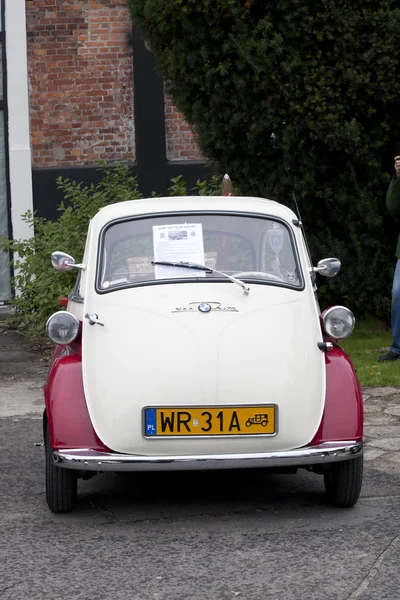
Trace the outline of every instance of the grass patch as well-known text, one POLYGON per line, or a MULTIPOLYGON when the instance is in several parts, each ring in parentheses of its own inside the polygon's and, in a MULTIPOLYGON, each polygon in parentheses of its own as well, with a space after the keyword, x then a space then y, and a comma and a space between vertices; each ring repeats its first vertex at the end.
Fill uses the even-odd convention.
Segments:
POLYGON ((362 387, 383 387, 387 386, 394 387, 400 386, 400 360, 386 363, 382 363, 378 362, 379 356, 387 352, 391 344, 392 338, 390 328, 377 321, 357 321, 355 329, 351 336, 340 344, 351 359, 355 368, 362 387))

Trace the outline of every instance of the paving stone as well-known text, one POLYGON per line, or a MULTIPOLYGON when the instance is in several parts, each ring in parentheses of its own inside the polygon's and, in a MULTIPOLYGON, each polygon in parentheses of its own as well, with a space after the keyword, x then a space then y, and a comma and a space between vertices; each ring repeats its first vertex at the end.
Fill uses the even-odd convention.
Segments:
POLYGON ((365 464, 369 466, 369 468, 377 471, 383 473, 385 473, 391 477, 397 477, 394 481, 394 486, 397 492, 400 492, 400 487, 398 483, 400 480, 400 460, 395 457, 399 457, 399 453, 394 452, 392 453, 384 453, 382 456, 378 457, 373 461, 365 464))
POLYGON ((387 452, 390 451, 400 452, 400 438, 382 438, 378 439, 369 440, 368 445, 373 447, 380 448, 387 452))
POLYGON ((400 464, 400 453, 396 452, 392 452, 394 453, 387 453, 387 459, 388 461, 400 464))
POLYGON ((366 425, 365 430, 365 436, 367 439, 371 439, 385 437, 396 438, 400 438, 400 425, 390 425, 380 426, 370 425, 366 425))
POLYGON ((396 418, 393 416, 382 414, 376 412, 371 414, 365 414, 365 422, 366 426, 370 425, 383 426, 387 426, 396 425, 396 418))
POLYGON ((382 398, 376 399, 371 397, 369 401, 364 405, 364 412, 369 413, 374 413, 372 412, 381 413, 383 408, 384 409, 388 407, 388 406, 392 406, 392 404, 384 403, 384 401, 382 398))
POLYGON ((394 406, 389 406, 388 408, 384 410, 384 413, 400 417, 400 404, 399 406, 393 405, 394 406))
POLYGON ((399 388, 389 387, 375 387, 373 388, 363 388, 363 393, 367 395, 374 396, 372 397, 387 396, 393 394, 398 395, 400 399, 400 392, 399 388))
POLYGON ((368 444, 367 446, 364 450, 364 457, 365 461, 372 461, 378 458, 384 454, 385 454, 385 451, 374 448, 368 448, 368 444))

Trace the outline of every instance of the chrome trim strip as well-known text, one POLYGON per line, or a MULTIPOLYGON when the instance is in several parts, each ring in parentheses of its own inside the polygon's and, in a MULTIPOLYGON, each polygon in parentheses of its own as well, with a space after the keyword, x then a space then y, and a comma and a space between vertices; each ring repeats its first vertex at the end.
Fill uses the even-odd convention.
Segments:
POLYGON ((68 299, 71 301, 82 304, 84 303, 84 299, 81 295, 72 293, 71 292, 68 296, 68 299))
POLYGON ((105 453, 86 449, 57 451, 53 452, 53 459, 57 466, 77 470, 100 471, 149 471, 210 470, 244 468, 264 468, 269 467, 304 466, 342 461, 351 459, 363 454, 363 441, 343 441, 341 442, 327 442, 313 447, 309 446, 287 451, 277 452, 238 454, 155 456, 132 455, 113 453, 105 453))

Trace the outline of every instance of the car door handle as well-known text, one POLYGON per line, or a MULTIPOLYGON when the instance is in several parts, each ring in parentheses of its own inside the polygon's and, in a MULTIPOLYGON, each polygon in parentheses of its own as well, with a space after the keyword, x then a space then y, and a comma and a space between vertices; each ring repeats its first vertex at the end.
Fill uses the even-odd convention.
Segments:
POLYGON ((97 325, 104 326, 104 323, 103 323, 98 320, 98 315, 94 313, 91 314, 87 313, 85 315, 86 320, 87 318, 90 325, 92 325, 99 324, 97 325))

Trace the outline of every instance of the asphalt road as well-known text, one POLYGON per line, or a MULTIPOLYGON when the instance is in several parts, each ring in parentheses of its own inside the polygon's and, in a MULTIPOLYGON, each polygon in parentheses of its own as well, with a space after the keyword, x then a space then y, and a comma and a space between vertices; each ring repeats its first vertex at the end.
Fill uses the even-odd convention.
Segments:
MULTIPOLYGON (((367 461, 362 496, 354 509, 335 509, 326 504, 321 477, 300 470, 297 475, 270 475, 261 471, 204 473, 157 473, 126 475, 100 475, 89 481, 79 483, 79 503, 75 512, 67 515, 52 515, 45 502, 44 457, 41 429, 41 388, 46 369, 37 356, 0 332, 0 600, 229 600, 263 600, 267 598, 290 600, 399 600, 400 596, 400 461, 388 459, 373 446, 374 460, 367 461)), ((381 419, 381 427, 389 427, 392 440, 400 437, 394 415, 388 425, 381 419)), ((373 416, 375 404, 368 410, 373 416)))

